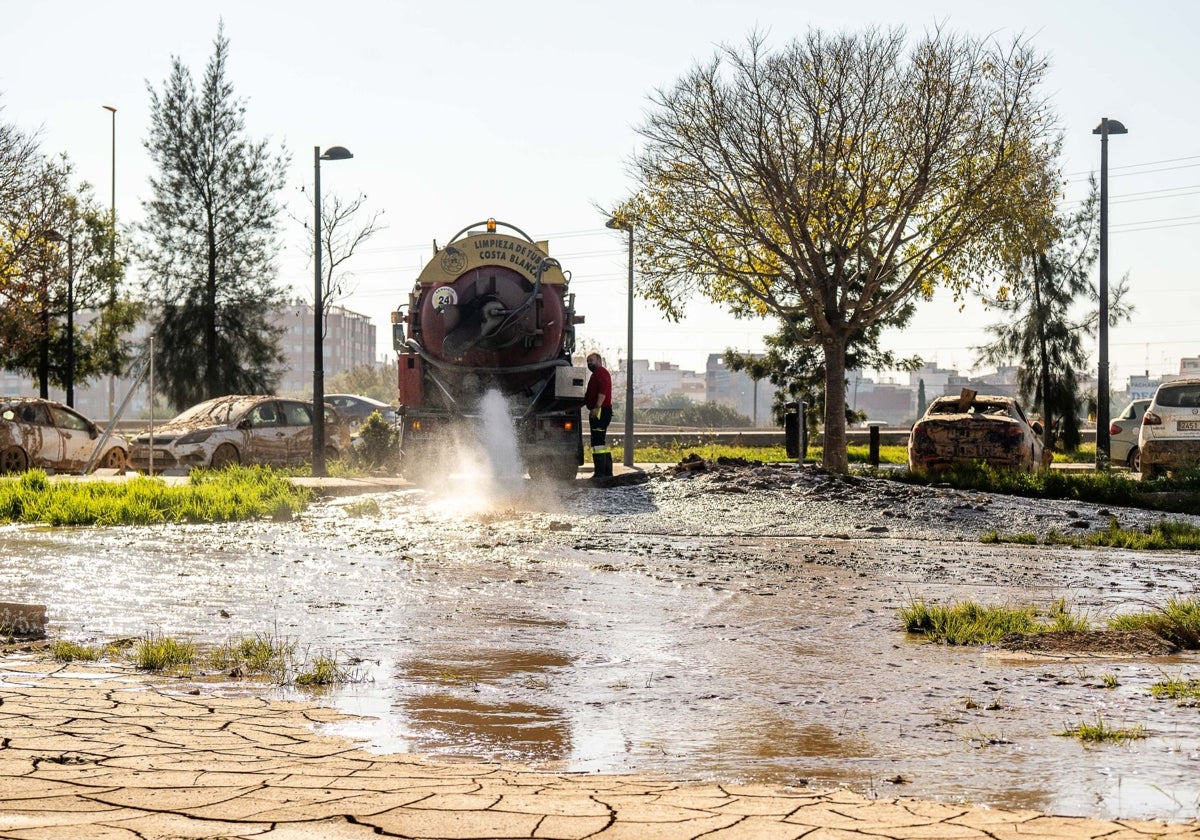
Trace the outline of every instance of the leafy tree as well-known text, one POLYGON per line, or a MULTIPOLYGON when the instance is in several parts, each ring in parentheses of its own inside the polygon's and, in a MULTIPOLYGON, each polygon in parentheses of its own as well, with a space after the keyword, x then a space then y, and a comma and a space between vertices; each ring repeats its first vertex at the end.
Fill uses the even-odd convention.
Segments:
MULTIPOLYGON (((806 402, 809 425, 815 428, 818 419, 824 415, 825 362, 819 347, 812 339, 805 343, 796 342, 796 335, 812 336, 812 323, 797 323, 781 327, 774 333, 765 337, 766 353, 754 354, 727 349, 724 355, 725 364, 733 371, 744 371, 754 379, 768 379, 775 387, 772 412, 777 422, 782 424, 787 402, 806 402)), ((879 346, 880 336, 884 327, 901 327, 907 324, 916 306, 909 301, 881 320, 849 338, 842 370, 916 370, 922 364, 918 357, 900 359, 893 352, 881 350, 879 346)), ((845 412, 847 422, 860 422, 866 415, 846 405, 845 412)), ((802 321, 804 316, 792 316, 802 321)))
POLYGON ((0 318, 0 366, 28 373, 38 381, 40 396, 47 397, 49 384, 66 387, 68 379, 80 384, 104 374, 119 374, 127 363, 131 350, 126 336, 136 322, 139 306, 118 296, 125 268, 115 257, 114 233, 108 213, 98 207, 87 184, 76 190, 71 187, 72 166, 65 158, 38 161, 22 189, 12 194, 4 222, 4 240, 11 245, 4 273, 2 314, 0 318), (68 352, 68 310, 75 321, 72 346, 68 352), (69 361, 73 361, 73 376, 68 377, 69 361))
POLYGON ((639 189, 615 210, 619 221, 636 226, 642 293, 676 319, 692 293, 702 293, 740 317, 777 316, 796 343, 820 348, 825 366, 825 468, 846 472, 845 353, 852 338, 943 283, 957 290, 982 282, 1010 250, 1042 241, 1058 185, 1054 165, 1060 141, 1048 133, 1054 117, 1037 92, 1047 64, 1022 38, 1005 45, 934 30, 908 48, 903 30, 871 30, 829 36, 817 30, 771 54, 754 34, 743 49, 723 46, 709 63, 697 65, 670 88, 656 92, 640 132, 645 145, 631 163, 639 189))
POLYGON ((326 393, 344 393, 355 394, 372 398, 394 405, 398 397, 398 372, 396 362, 393 360, 378 366, 362 366, 331 377, 325 387, 326 393))
POLYGON ((673 394, 663 396, 650 408, 645 410, 645 416, 654 424, 696 428, 739 428, 751 426, 751 419, 730 406, 715 402, 696 403, 684 395, 673 394))
POLYGON ((227 393, 264 393, 274 389, 282 359, 278 330, 270 321, 270 312, 284 300, 275 278, 279 209, 275 196, 284 184, 286 154, 273 155, 266 141, 255 142, 246 137, 243 102, 235 97, 226 73, 230 47, 221 24, 199 92, 182 60, 173 56, 171 72, 160 94, 148 85, 151 101, 151 130, 145 146, 159 172, 151 181, 152 198, 142 203, 145 213, 138 256, 144 267, 145 290, 156 320, 155 360, 158 378, 171 403, 180 407, 227 393))
MULTIPOLYGON (((1090 307, 1082 318, 1072 318, 1069 311, 1081 300, 1099 302, 1098 290, 1089 279, 1098 257, 1098 194, 1094 180, 1088 197, 1076 212, 1059 216, 1057 240, 1046 250, 1020 255, 1008 268, 1007 293, 988 303, 1005 315, 1003 322, 986 327, 994 340, 976 349, 981 362, 1002 366, 1015 359, 1018 365, 1018 389, 1024 402, 1038 407, 1047 430, 1056 430, 1056 441, 1069 451, 1077 449, 1081 441, 1078 406, 1079 398, 1076 371, 1085 368, 1089 357, 1083 341, 1095 335, 1099 311, 1090 307)), ((1110 326, 1129 318, 1133 309, 1123 301, 1129 287, 1127 275, 1110 290, 1110 326)))

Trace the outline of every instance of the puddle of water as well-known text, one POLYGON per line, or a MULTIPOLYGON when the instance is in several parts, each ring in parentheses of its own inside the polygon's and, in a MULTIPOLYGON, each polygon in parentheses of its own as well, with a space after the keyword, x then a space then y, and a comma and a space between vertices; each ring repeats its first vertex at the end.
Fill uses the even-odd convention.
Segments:
POLYGON ((1158 597, 1146 584, 1196 585, 1190 558, 1137 558, 1136 569, 1118 553, 886 542, 773 542, 744 538, 715 540, 673 535, 671 507, 642 487, 604 494, 569 490, 547 507, 524 495, 464 513, 452 488, 440 495, 411 492, 380 496, 381 518, 348 519, 337 503, 319 506, 297 522, 136 529, 6 530, 0 585, 8 600, 48 604, 52 635, 80 640, 104 640, 158 632, 216 642, 263 632, 296 639, 304 650, 363 658, 369 681, 328 696, 347 712, 372 716, 333 728, 382 749, 513 760, 578 771, 641 771, 682 777, 853 787, 872 794, 936 798, 1101 817, 1193 818, 1200 809, 1200 721, 1193 711, 1150 698, 1149 685, 1166 673, 1196 676, 1195 657, 1070 663, 1001 661, 976 650, 913 643, 899 629, 894 611, 910 598, 1044 604, 1062 595, 1101 616, 1133 601, 1158 597), (1144 725, 1153 737, 1121 746, 1085 747, 1056 733, 1099 715, 1112 726, 1144 725))

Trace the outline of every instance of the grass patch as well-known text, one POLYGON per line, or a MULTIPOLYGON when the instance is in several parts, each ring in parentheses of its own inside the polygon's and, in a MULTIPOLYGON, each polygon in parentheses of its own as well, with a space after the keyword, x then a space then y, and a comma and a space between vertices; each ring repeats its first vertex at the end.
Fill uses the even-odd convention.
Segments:
POLYGON ((192 665, 197 661, 197 649, 195 643, 166 636, 149 636, 138 640, 132 652, 133 663, 138 670, 160 671, 192 665))
POLYGON ((228 642, 207 651, 204 661, 207 666, 229 672, 234 676, 267 676, 281 683, 286 681, 288 672, 292 664, 297 643, 273 636, 257 635, 228 642))
MULTIPOLYGON (((1105 529, 1088 534, 1068 534, 1051 529, 1046 533, 1044 541, 1045 545, 1065 545, 1075 547, 1115 547, 1136 550, 1195 550, 1200 548, 1200 529, 1188 523, 1163 520, 1146 529, 1127 529, 1120 526, 1116 518, 1111 518, 1105 529)), ((994 529, 981 534, 980 541, 986 544, 1008 543, 1033 545, 1039 543, 1039 538, 1032 533, 1003 534, 994 529)))
POLYGON ((293 680, 295 685, 305 687, 325 687, 343 684, 359 680, 354 670, 343 665, 333 655, 319 655, 303 666, 301 670, 297 672, 293 680))
POLYGON ((355 517, 376 517, 382 515, 382 510, 377 500, 373 498, 366 498, 353 501, 346 504, 343 507, 347 515, 355 517))
POLYGON ((1075 737, 1085 743, 1125 743, 1131 740, 1146 738, 1146 732, 1144 727, 1138 726, 1126 728, 1114 727, 1105 722, 1098 712, 1095 723, 1080 723, 1056 734, 1066 737, 1075 737))
POLYGON ((1083 471, 1048 470, 1032 473, 996 469, 983 464, 968 464, 934 472, 901 470, 888 473, 885 477, 902 482, 922 485, 943 484, 957 488, 1033 498, 1050 498, 1151 509, 1176 510, 1194 510, 1195 500, 1186 501, 1194 494, 1200 498, 1200 471, 1181 472, 1175 475, 1148 481, 1137 480, 1128 473, 1110 470, 1093 472, 1083 471), (1171 496, 1184 495, 1184 503, 1171 496))
POLYGON ((945 606, 929 605, 918 599, 901 608, 898 613, 905 630, 909 633, 923 635, 935 642, 953 645, 980 645, 996 643, 1006 635, 1013 633, 1035 633, 1052 631, 1087 630, 1090 626, 1086 617, 1072 614, 1063 599, 1056 600, 1047 611, 1032 605, 1021 607, 997 606, 984 606, 970 601, 945 606))
POLYGON ((1115 616, 1108 622, 1111 629, 1124 631, 1147 630, 1174 644, 1183 649, 1193 650, 1200 649, 1200 599, 1194 598, 1179 599, 1171 597, 1166 605, 1156 610, 1115 616))
POLYGON ((139 476, 120 482, 94 481, 50 481, 42 470, 29 471, 16 478, 0 479, 0 522, 42 523, 54 526, 143 525, 167 522, 196 523, 232 521, 262 517, 289 518, 304 508, 315 496, 310 490, 295 487, 283 474, 264 467, 235 467, 217 471, 193 471, 186 485, 169 485, 160 478, 139 476))
POLYGON ((1200 680, 1194 679, 1185 679, 1181 677, 1168 677, 1152 684, 1150 688, 1152 696, 1158 699, 1170 699, 1184 705, 1195 705, 1200 703, 1200 680))
MULTIPOLYGON (((698 440, 682 437, 670 444, 658 446, 638 446, 635 451, 635 461, 642 463, 677 463, 690 454, 695 454, 708 460, 715 460, 721 457, 768 463, 795 463, 797 459, 788 456, 784 446, 755 447, 705 443, 698 440)), ((879 458, 881 464, 907 464, 907 448, 903 445, 880 445, 879 458)), ((847 452, 850 463, 869 464, 869 445, 849 445, 847 452)), ((821 448, 809 445, 805 460, 809 462, 820 462, 823 453, 821 448)), ((622 447, 613 447, 613 461, 622 462, 625 456, 622 447)))
POLYGON ((66 640, 56 640, 50 646, 50 652, 55 661, 67 663, 77 661, 96 661, 103 655, 104 651, 101 647, 92 645, 84 645, 66 640))

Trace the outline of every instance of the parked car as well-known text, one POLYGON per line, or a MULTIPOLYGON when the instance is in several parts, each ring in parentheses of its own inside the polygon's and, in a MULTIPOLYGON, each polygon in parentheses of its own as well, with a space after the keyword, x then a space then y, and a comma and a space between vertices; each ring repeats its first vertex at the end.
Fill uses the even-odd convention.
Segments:
MULTIPOLYGON (((165 423, 133 438, 129 455, 129 466, 139 471, 158 471, 199 467, 221 468, 235 464, 254 464, 281 466, 310 463, 312 455, 312 402, 266 396, 231 395, 208 400, 192 407, 165 423)), ((336 460, 349 447, 349 431, 335 409, 325 406, 326 459, 336 460)))
POLYGON ((122 436, 112 435, 102 441, 101 431, 95 423, 68 406, 48 399, 17 397, 0 398, 0 473, 22 472, 33 467, 59 472, 82 472, 94 453, 98 455, 91 466, 123 470, 126 464, 129 444, 122 436), (103 447, 97 454, 97 446, 103 447))
POLYGON ((1016 399, 998 395, 980 395, 967 389, 961 396, 945 396, 935 399, 911 430, 908 446, 908 460, 910 470, 934 470, 959 464, 981 462, 996 467, 1034 472, 1048 465, 1052 454, 1044 446, 1042 424, 1038 421, 1029 422, 1016 399))
POLYGON ((1152 400, 1140 398, 1129 403, 1110 424, 1110 458, 1115 465, 1124 462, 1131 471, 1140 471, 1140 449, 1138 443, 1142 418, 1152 400))
POLYGON ((364 396, 345 394, 327 394, 324 401, 333 406, 350 427, 352 431, 357 429, 373 412, 378 411, 387 423, 394 424, 398 417, 397 408, 384 402, 364 396))
POLYGON ((1143 478, 1155 478, 1169 471, 1200 466, 1200 378, 1188 378, 1161 383, 1142 418, 1138 442, 1141 474, 1143 478))

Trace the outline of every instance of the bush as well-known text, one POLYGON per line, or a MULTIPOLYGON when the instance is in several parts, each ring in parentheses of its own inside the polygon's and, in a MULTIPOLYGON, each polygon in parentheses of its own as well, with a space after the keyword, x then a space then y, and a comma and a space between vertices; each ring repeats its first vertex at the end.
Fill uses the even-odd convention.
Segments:
POLYGON ((399 433, 396 427, 386 422, 377 410, 369 416, 360 427, 360 445, 354 451, 354 457, 358 465, 367 469, 380 469, 398 471, 399 463, 399 433))

